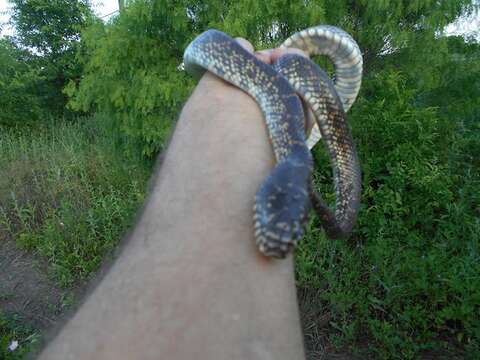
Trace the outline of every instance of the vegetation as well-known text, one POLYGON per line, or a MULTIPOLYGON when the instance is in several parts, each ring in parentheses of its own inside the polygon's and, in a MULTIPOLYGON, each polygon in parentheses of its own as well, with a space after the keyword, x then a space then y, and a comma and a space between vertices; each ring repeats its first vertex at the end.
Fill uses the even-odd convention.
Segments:
POLYGON ((10 66, 9 71, 5 70, 4 79, 8 89, 18 94, 19 98, 10 97, 4 100, 12 109, 8 114, 0 114, 0 123, 34 122, 41 118, 45 112, 59 116, 69 115, 65 108, 67 98, 63 92, 65 85, 72 79, 78 79, 82 73, 82 68, 76 57, 76 53, 81 50, 80 32, 94 21, 93 14, 89 6, 88 0, 9 0, 12 6, 11 22, 15 29, 15 35, 6 42, 14 43, 14 48, 2 46, 2 51, 9 59, 10 66), (29 114, 17 113, 13 110, 20 104, 19 108, 29 109, 29 114), (22 96, 29 96, 27 103, 22 103, 22 96), (31 108, 27 105, 33 102, 36 107, 31 108), (22 87, 26 87, 26 95, 23 95, 22 87))
MULTIPOLYGON (((358 225, 349 241, 328 241, 314 219, 306 237, 296 254, 298 286, 320 294, 321 310, 328 313, 330 341, 371 358, 418 358, 426 354, 480 358, 480 162, 477 155, 480 148, 480 47, 478 40, 440 36, 445 25, 475 9, 471 0, 426 1, 333 1, 327 0, 305 1, 136 0, 128 3, 121 15, 106 24, 91 18, 87 1, 76 1, 77 7, 67 10, 63 1, 15 0, 17 14, 37 14, 14 17, 20 36, 0 41, 0 85, 2 89, 0 131, 0 233, 15 239, 19 246, 35 251, 48 259, 56 279, 66 287, 95 273, 104 255, 114 247, 145 195, 145 185, 154 156, 161 150, 180 108, 195 84, 180 67, 183 50, 196 34, 211 26, 251 40, 257 48, 272 47, 294 31, 319 23, 336 24, 353 34, 365 54, 365 75, 360 96, 348 116, 361 158, 363 175, 363 199, 358 225), (55 97, 63 90, 69 96, 68 111, 63 110, 64 100, 51 105, 37 90, 55 82, 55 97), (77 112, 98 115, 58 120, 49 119, 50 106, 61 106, 63 114, 77 112), (37 26, 40 13, 46 19, 60 16, 63 20, 37 26), (39 65, 56 63, 53 78, 39 65)), ((334 198, 328 160, 321 145, 313 151, 317 163, 316 184, 331 202, 334 198)), ((9 326, 10 330, 0 333, 1 346, 16 328, 9 326)), ((323 59, 316 59, 329 70, 332 66, 323 59)), ((8 322, 0 320, 0 331, 8 322)))
MULTIPOLYGON (((146 185, 151 169, 151 163, 141 159, 125 158, 118 146, 118 137, 111 129, 108 119, 98 116, 91 118, 80 118, 73 122, 62 120, 43 120, 42 127, 16 128, 0 128, 0 240, 15 239, 18 246, 31 251, 47 259, 51 269, 51 274, 62 287, 71 287, 95 274, 105 256, 113 250, 134 218, 135 211, 143 203, 146 185)), ((40 336, 38 330, 32 328, 17 314, 0 315, 0 359, 20 359, 35 347, 40 336), (6 349, 14 341, 19 341, 19 347, 13 352, 6 349)))
POLYGON ((9 318, 5 316, 0 311, 0 359, 17 360, 21 360, 31 351, 37 346, 40 335, 33 329, 22 324, 22 319, 14 316, 14 317, 9 318), (12 352, 11 347, 15 349, 12 352))
POLYGON ((37 122, 42 116, 43 112, 37 88, 42 79, 38 71, 28 62, 23 60, 25 53, 19 49, 8 39, 0 39, 0 83, 2 91, 0 98, 0 106, 2 110, 0 114, 0 124, 7 125, 21 124, 25 125, 37 122))
POLYGON ((78 119, 73 123, 51 120, 40 128, 16 129, 3 129, 0 134, 0 225, 4 235, 16 239, 18 246, 33 250, 47 258, 58 281, 63 286, 71 286, 75 280, 87 278, 97 270, 104 255, 116 245, 130 222, 137 207, 143 202, 150 166, 140 159, 125 159, 115 144, 115 136, 108 130, 107 119, 100 117, 78 119))
MULTIPOLYGON (((480 241, 479 202, 480 178, 477 163, 471 161, 472 150, 479 147, 478 124, 473 120, 479 110, 478 103, 479 89, 470 93, 462 92, 462 104, 476 103, 475 107, 458 109, 457 104, 439 101, 437 89, 430 93, 419 87, 409 87, 409 74, 388 67, 366 78, 364 90, 367 94, 356 105, 350 118, 360 153, 364 178, 362 207, 357 228, 349 242, 330 242, 316 229, 317 221, 313 221, 312 229, 297 256, 297 274, 300 287, 323 289, 321 297, 330 310, 333 319, 332 326, 337 329, 336 342, 351 343, 365 332, 371 337, 370 350, 380 358, 413 358, 427 350, 466 351, 465 356, 476 358, 479 354, 480 321, 478 311, 480 296, 480 280, 479 249, 480 241)), ((315 151, 319 165, 318 184, 326 192, 331 179, 323 149, 315 151)), ((468 66, 471 77, 478 76, 479 66, 470 67, 476 59, 463 64, 451 61, 450 66, 468 66)), ((463 78, 448 84, 451 91, 462 86, 463 78)), ((431 68, 429 73, 454 70, 443 67, 439 69, 431 68)), ((460 40, 451 39, 454 46, 460 40)))
POLYGON ((184 48, 192 38, 193 34, 188 25, 188 15, 181 7, 175 6, 176 1, 140 1, 132 4, 124 14, 108 25, 97 23, 82 34, 86 51, 80 55, 81 62, 86 69, 81 82, 71 81, 66 90, 72 99, 69 105, 73 109, 79 111, 100 111, 115 119, 125 139, 130 145, 126 147, 127 151, 140 148, 144 156, 150 157, 158 153, 183 103, 193 87, 193 82, 180 68, 184 48))

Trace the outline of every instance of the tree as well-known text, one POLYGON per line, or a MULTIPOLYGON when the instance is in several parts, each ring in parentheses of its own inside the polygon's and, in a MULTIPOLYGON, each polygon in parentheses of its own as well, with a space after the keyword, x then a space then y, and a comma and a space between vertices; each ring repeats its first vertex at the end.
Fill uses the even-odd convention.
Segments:
MULTIPOLYGON (((86 70, 80 82, 72 80, 66 90, 72 98, 69 105, 75 110, 88 111, 96 110, 106 112, 115 118, 117 126, 124 133, 127 143, 139 145, 140 151, 147 156, 153 156, 159 151, 180 107, 183 103, 193 82, 180 68, 183 50, 193 35, 191 20, 184 8, 175 0, 150 1, 140 0, 129 4, 121 15, 113 19, 112 24, 97 23, 82 33, 86 49, 79 55, 86 70)), ((135 146, 130 146, 125 149, 132 150, 135 146)))
POLYGON ((10 38, 2 38, 0 41, 0 87, 1 91, 0 102, 0 124, 10 126, 34 122, 40 118, 43 114, 40 104, 38 90, 38 86, 43 80, 39 74, 40 73, 27 62, 28 54, 17 48, 10 38))
POLYGON ((13 6, 12 11, 11 22, 15 26, 16 34, 16 39, 22 46, 27 47, 42 55, 46 55, 50 57, 57 57, 66 52, 71 52, 76 43, 80 40, 80 31, 89 24, 93 15, 88 0, 9 0, 13 6))
POLYGON ((88 0, 9 0, 12 5, 12 12, 11 23, 15 26, 16 34, 14 38, 17 45, 29 52, 31 56, 31 65, 39 69, 44 81, 43 97, 42 101, 43 106, 59 114, 64 113, 66 98, 62 91, 70 79, 78 78, 82 70, 76 58, 76 54, 80 44, 80 31, 93 21, 93 14, 88 0))

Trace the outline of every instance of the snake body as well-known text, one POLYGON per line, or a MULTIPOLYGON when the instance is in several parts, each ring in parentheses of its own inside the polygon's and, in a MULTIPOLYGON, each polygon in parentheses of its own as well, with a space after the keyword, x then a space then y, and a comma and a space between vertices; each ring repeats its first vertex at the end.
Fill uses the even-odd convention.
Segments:
MULTIPOLYGON (((333 82, 336 91, 346 112, 350 109, 356 98, 360 89, 362 77, 363 63, 363 58, 360 49, 354 39, 346 32, 334 26, 322 25, 299 31, 284 41, 281 47, 285 48, 290 47, 297 48, 305 52, 310 56, 315 55, 326 55, 333 61, 335 69, 335 74, 333 82)), ((314 125, 313 129, 307 142, 311 149, 321 138, 322 134, 318 126, 314 125)))
POLYGON ((287 55, 282 57, 272 66, 261 62, 227 35, 217 30, 208 30, 197 37, 186 49, 184 55, 185 70, 198 77, 205 71, 209 71, 246 92, 256 100, 264 115, 277 163, 269 176, 264 181, 255 195, 254 216, 255 236, 258 248, 264 255, 282 258, 292 251, 304 233, 309 211, 312 205, 319 215, 323 226, 330 237, 341 237, 349 234, 358 214, 360 195, 360 169, 354 145, 344 115, 344 106, 348 108, 357 96, 360 83, 358 76, 359 53, 357 45, 353 46, 343 31, 334 27, 324 26, 306 30, 296 34, 285 41, 284 46, 298 47, 309 53, 336 54, 334 60, 337 76, 334 84, 316 64, 298 55, 287 55), (311 181, 313 161, 309 150, 320 136, 313 134, 308 145, 305 137, 304 120, 305 116, 301 102, 298 93, 313 112, 317 121, 317 131, 324 140, 332 162, 337 199, 334 214, 318 194, 314 192, 311 181))

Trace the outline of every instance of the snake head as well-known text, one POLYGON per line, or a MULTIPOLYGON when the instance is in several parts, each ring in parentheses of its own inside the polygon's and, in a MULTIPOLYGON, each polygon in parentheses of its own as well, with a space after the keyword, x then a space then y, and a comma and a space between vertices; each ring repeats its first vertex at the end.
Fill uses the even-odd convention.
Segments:
POLYGON ((288 158, 283 162, 279 163, 262 184, 255 197, 254 215, 256 243, 259 249, 264 255, 279 258, 283 258, 294 249, 300 239, 304 234, 309 211, 311 207, 308 190, 310 182, 311 167, 308 162, 300 162, 288 158))

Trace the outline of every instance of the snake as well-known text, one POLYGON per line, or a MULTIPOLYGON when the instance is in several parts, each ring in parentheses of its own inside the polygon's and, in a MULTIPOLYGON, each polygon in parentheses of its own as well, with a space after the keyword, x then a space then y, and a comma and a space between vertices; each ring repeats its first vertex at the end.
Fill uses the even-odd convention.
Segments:
POLYGON ((339 28, 328 25, 319 25, 296 33, 284 41, 280 48, 299 48, 309 55, 326 55, 334 62, 335 73, 333 81, 314 61, 296 54, 285 54, 272 64, 263 63, 228 35, 216 29, 210 29, 197 36, 185 49, 183 60, 185 70, 198 79, 207 71, 244 91, 256 101, 263 114, 276 161, 276 165, 260 185, 255 195, 253 210, 253 228, 257 246, 260 252, 269 257, 284 258, 293 251, 305 233, 310 211, 315 210, 328 238, 345 238, 349 236, 355 223, 360 207, 361 185, 361 171, 357 153, 345 114, 357 97, 361 84, 363 62, 361 52, 357 44, 349 34, 339 28), (314 161, 310 150, 321 138, 325 145, 331 161, 336 198, 334 212, 315 190, 312 180, 314 161), (311 109, 316 121, 308 139, 305 133, 305 108, 311 109))

